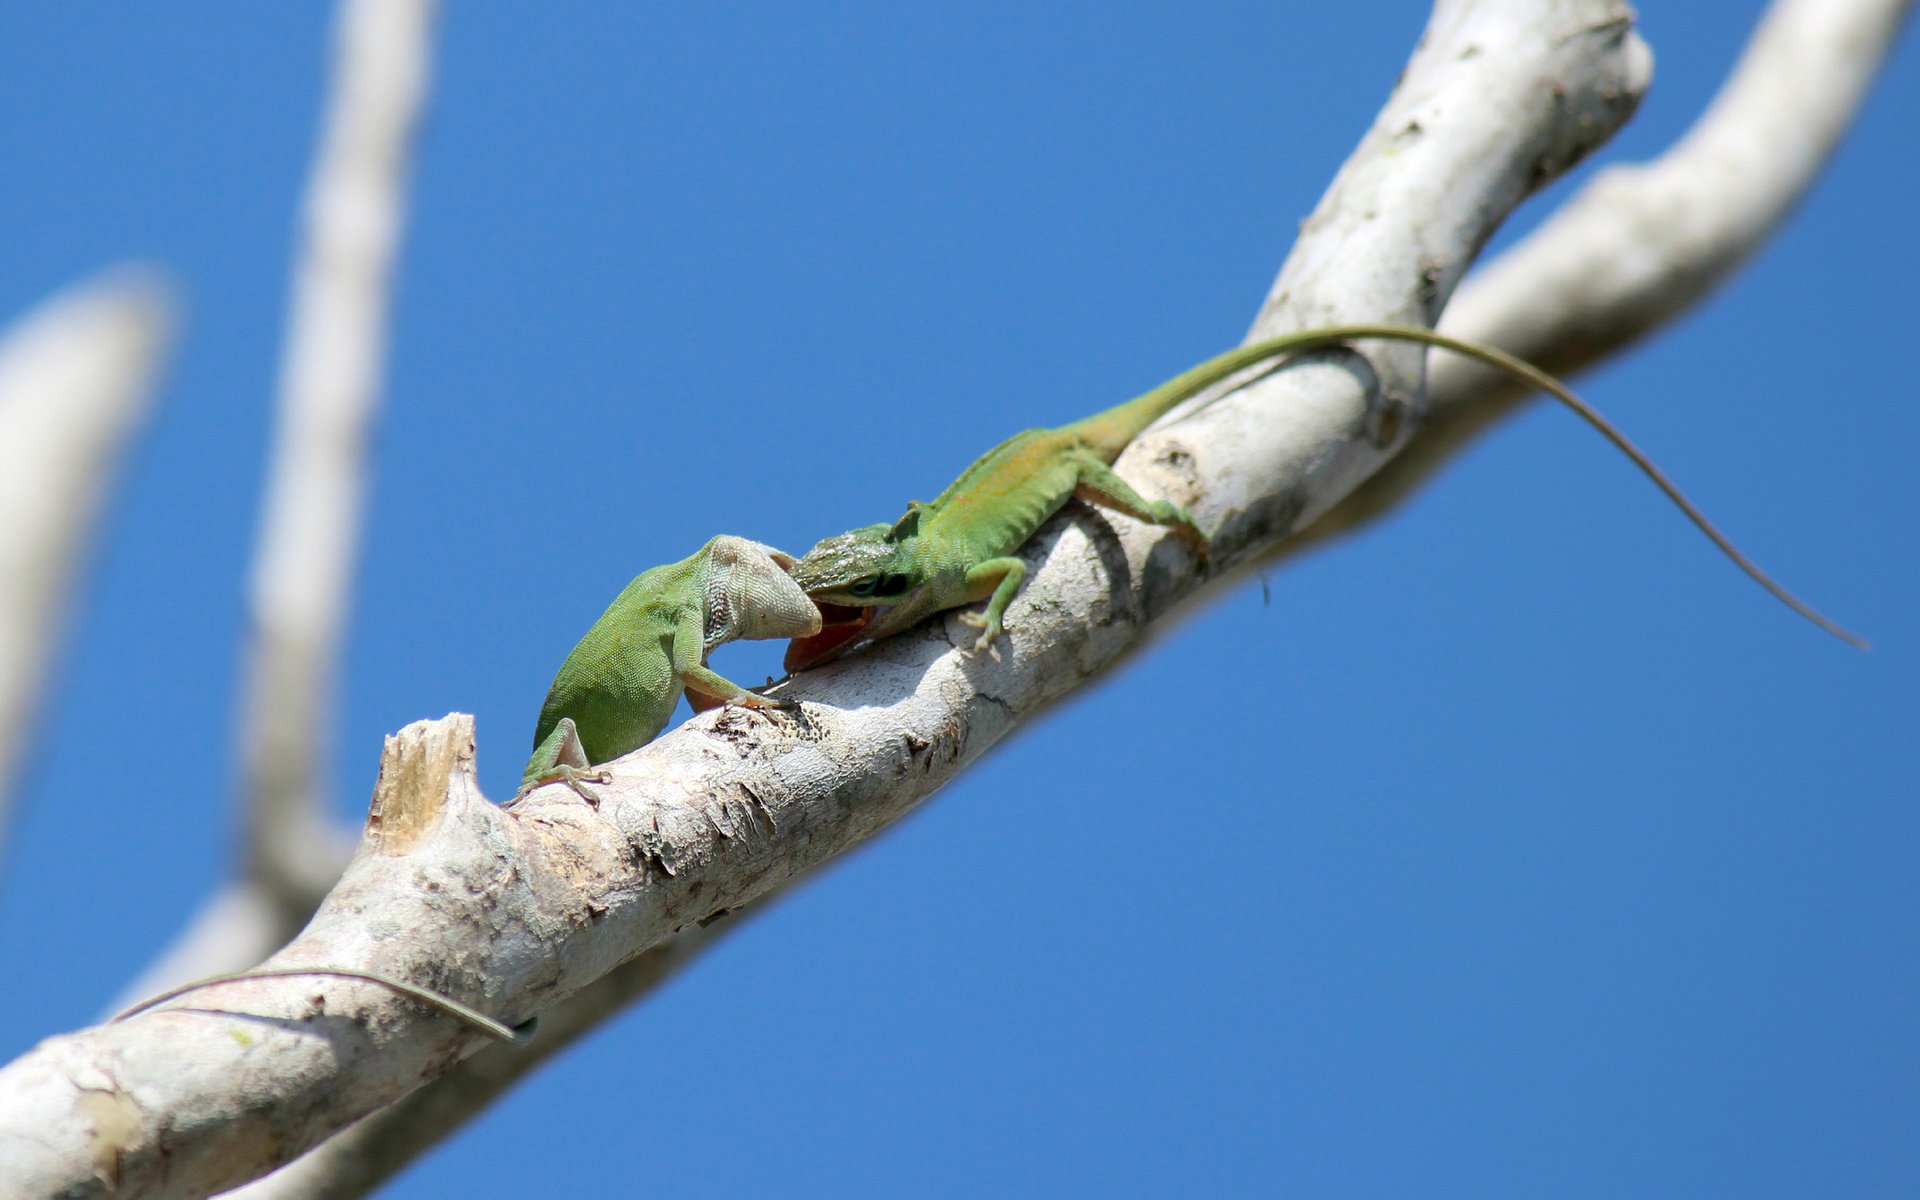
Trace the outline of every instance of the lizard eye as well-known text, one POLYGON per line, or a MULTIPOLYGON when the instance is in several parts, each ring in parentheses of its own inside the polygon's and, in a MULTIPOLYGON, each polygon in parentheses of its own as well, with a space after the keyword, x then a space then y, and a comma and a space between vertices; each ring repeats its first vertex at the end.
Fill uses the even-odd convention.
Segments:
POLYGON ((898 573, 886 573, 878 576, 861 579, 852 584, 848 590, 851 595, 863 598, 886 598, 900 595, 911 589, 910 581, 906 575, 898 573))

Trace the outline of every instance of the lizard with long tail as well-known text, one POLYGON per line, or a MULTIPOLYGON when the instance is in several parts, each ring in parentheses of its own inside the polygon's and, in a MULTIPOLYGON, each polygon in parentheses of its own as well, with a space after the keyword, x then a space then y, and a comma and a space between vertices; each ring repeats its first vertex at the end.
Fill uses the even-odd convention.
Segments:
POLYGON ((1164 500, 1147 500, 1112 470, 1111 464, 1135 437, 1182 402, 1237 373, 1282 357, 1364 339, 1411 342, 1458 353, 1512 374, 1557 399, 1613 443, 1739 568, 1788 606, 1826 631, 1857 646, 1866 644, 1789 593, 1745 555, 1613 424, 1554 378, 1509 354, 1414 326, 1352 324, 1301 331, 1250 343, 1199 364, 1139 397, 1066 426, 1020 432, 984 454, 931 503, 913 502, 898 521, 862 527, 818 542, 792 571, 800 587, 831 616, 863 609, 790 646, 785 664, 792 671, 824 663, 853 647, 897 633, 938 612, 986 600, 985 611, 961 616, 982 631, 973 648, 997 656, 1004 615, 1028 570, 1016 553, 1046 519, 1075 497, 1170 529, 1204 559, 1208 539, 1187 511, 1164 500))

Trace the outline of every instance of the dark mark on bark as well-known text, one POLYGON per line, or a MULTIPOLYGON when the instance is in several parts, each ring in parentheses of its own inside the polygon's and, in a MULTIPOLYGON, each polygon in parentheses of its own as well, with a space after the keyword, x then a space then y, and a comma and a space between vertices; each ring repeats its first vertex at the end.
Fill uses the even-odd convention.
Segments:
POLYGON ((742 783, 738 786, 747 803, 750 813, 765 824, 765 835, 770 838, 777 834, 777 824, 771 809, 750 784, 742 783))
POLYGON ((638 836, 641 864, 656 863, 669 878, 675 876, 676 870, 669 858, 678 854, 680 848, 659 832, 656 816, 653 830, 642 830, 638 836))
POLYGON ((1405 403, 1397 399, 1385 399, 1370 413, 1370 440, 1377 449, 1385 450, 1394 444, 1402 429, 1408 407, 1405 403))
POLYGON ((1427 264, 1420 272, 1416 288, 1416 297, 1424 312, 1431 314, 1438 297, 1440 282, 1443 276, 1442 268, 1435 264, 1427 264))

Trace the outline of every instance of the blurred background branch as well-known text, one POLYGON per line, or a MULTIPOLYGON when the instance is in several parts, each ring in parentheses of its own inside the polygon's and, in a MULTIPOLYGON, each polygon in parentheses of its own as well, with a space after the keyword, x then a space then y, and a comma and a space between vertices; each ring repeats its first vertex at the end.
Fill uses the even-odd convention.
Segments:
POLYGON ((151 271, 121 267, 63 292, 18 321, 0 340, 0 550, 0 864, 4 861, 11 797, 33 740, 33 718, 75 591, 107 495, 121 477, 121 454, 146 415, 172 331, 174 302, 170 290, 151 271))
POLYGON ((236 879, 204 904, 184 933, 115 1002, 115 1006, 190 979, 255 964, 299 930, 343 869, 354 838, 329 817, 321 760, 331 742, 339 662, 365 508, 368 448, 383 383, 394 263, 399 248, 415 139, 426 97, 437 4, 432 0, 345 0, 338 9, 329 96, 305 199, 302 243, 297 249, 265 504, 253 573, 244 684, 239 713, 241 851, 236 879))
POLYGON ((340 650, 365 505, 367 448, 378 406, 387 346, 392 268, 400 239, 414 140, 426 89, 435 7, 433 0, 347 0, 339 10, 330 96, 305 204, 304 241, 297 254, 264 516, 252 583, 249 660, 241 709, 245 839, 242 873, 292 911, 308 910, 337 877, 344 859, 327 808, 319 764, 331 737, 340 650))

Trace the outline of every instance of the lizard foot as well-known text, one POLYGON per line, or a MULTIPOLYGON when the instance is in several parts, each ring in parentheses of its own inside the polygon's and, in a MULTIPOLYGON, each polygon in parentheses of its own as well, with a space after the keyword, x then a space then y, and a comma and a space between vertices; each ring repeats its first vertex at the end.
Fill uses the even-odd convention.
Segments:
POLYGON ((600 795, 585 786, 586 781, 604 785, 611 783, 611 773, 605 769, 588 772, 582 772, 570 769, 564 777, 565 784, 597 811, 602 801, 600 795))
POLYGON ((756 692, 749 691, 728 700, 728 704, 746 708, 763 710, 796 707, 796 702, 773 697, 768 697, 756 692))
POLYGON ((975 653, 986 652, 996 662, 1003 661, 997 644, 1002 630, 1001 624, 984 615, 972 612, 963 612, 958 614, 958 619, 965 624, 984 630, 971 648, 975 653))
POLYGON ((1205 575, 1210 565, 1210 538, 1194 523, 1189 519, 1171 524, 1170 528, 1176 536, 1191 552, 1201 573, 1205 575))
POLYGON ((754 691, 744 690, 734 695, 722 698, 705 695, 689 690, 686 694, 690 705, 696 713, 705 712, 714 708, 737 707, 763 711, 777 709, 796 709, 800 706, 798 701, 766 696, 754 691))
POLYGON ((602 798, 584 785, 588 782, 605 785, 611 782, 611 773, 604 769, 585 771, 569 766, 559 765, 522 785, 509 802, 516 802, 536 790, 549 784, 558 782, 563 783, 597 810, 602 798))
POLYGON ((1194 555, 1198 569, 1203 574, 1209 573, 1211 568, 1210 555, 1210 540, 1202 534, 1195 538, 1183 538, 1194 555))
POLYGON ((765 712, 770 715, 774 712, 799 712, 801 708, 801 701, 787 701, 771 695, 761 695, 756 691, 749 691, 746 696, 727 702, 753 712, 765 712))

